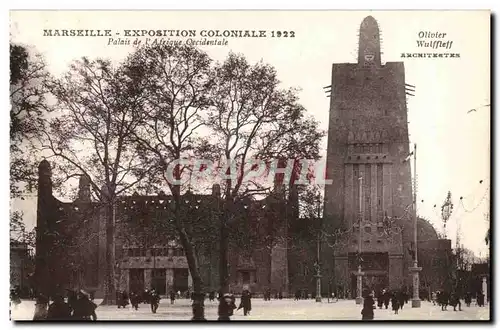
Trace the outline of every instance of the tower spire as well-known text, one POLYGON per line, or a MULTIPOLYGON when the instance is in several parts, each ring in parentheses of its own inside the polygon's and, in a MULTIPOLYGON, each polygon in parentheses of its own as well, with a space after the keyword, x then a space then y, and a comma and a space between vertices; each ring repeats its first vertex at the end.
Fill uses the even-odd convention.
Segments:
POLYGON ((367 16, 362 22, 360 26, 359 35, 358 59, 358 63, 362 66, 368 66, 372 65, 381 66, 380 33, 377 21, 371 16, 367 16))

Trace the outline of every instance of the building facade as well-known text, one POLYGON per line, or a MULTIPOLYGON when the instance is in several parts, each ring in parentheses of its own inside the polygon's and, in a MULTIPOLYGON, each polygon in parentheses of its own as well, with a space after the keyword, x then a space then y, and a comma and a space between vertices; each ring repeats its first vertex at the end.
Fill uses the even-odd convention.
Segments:
MULTIPOLYGON (((39 290, 48 294, 69 288, 73 289, 82 288, 93 293, 96 298, 104 296, 107 261, 106 214, 108 209, 104 204, 91 201, 91 188, 89 180, 83 175, 80 179, 78 197, 75 201, 68 203, 61 202, 53 196, 50 164, 44 160, 39 164, 39 175, 36 256, 36 285, 39 290)), ((153 196, 141 196, 137 194, 118 197, 113 206, 114 219, 113 232, 114 285, 117 289, 137 292, 153 287, 163 295, 171 290, 184 292, 192 289, 192 281, 186 257, 178 238, 173 218, 172 197, 161 192, 153 196)), ((229 224, 229 281, 231 291, 240 292, 246 287, 256 294, 268 290, 286 294, 289 289, 288 274, 287 219, 295 215, 290 210, 298 208, 292 207, 284 189, 276 185, 274 191, 263 200, 243 199, 236 202, 234 215, 229 224)), ((206 292, 219 289, 219 258, 220 216, 223 203, 218 185, 213 185, 212 194, 204 195, 187 192, 181 198, 179 215, 183 220, 195 251, 200 272, 206 292)))

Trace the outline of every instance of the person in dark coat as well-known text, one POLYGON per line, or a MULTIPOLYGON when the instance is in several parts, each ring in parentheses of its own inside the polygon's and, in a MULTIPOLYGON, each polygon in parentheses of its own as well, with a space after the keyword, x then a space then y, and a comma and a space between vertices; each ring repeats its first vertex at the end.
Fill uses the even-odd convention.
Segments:
POLYGON ((251 294, 248 290, 244 290, 241 297, 241 301, 239 306, 237 310, 243 308, 244 314, 244 316, 247 316, 251 310, 251 294))
POLYGON ((218 311, 219 318, 217 319, 220 321, 230 321, 230 316, 234 315, 233 314, 235 308, 236 310, 235 299, 234 295, 227 293, 220 297, 221 303, 219 304, 218 311))
POLYGON ((151 309, 152 313, 156 313, 157 310, 159 306, 160 298, 159 294, 153 289, 150 292, 150 301, 151 309))
POLYGON ((400 300, 397 293, 395 292, 394 292, 391 299, 392 310, 396 313, 394 314, 398 314, 398 312, 400 308, 400 300))
POLYGON ((458 305, 459 311, 461 311, 461 304, 460 299, 457 293, 453 293, 450 295, 449 304, 449 305, 453 307, 454 309, 455 312, 458 305))
POLYGON ((467 292, 464 297, 464 301, 467 307, 470 307, 472 300, 472 298, 470 292, 467 292))
POLYGON ((48 310, 47 311, 49 300, 46 296, 40 293, 37 298, 35 304, 35 311, 33 320, 36 321, 41 320, 45 320, 47 316, 48 310))
POLYGON ((365 297, 363 303, 363 308, 361 312, 362 318, 362 320, 372 320, 374 319, 374 315, 375 303, 373 297, 371 293, 366 296, 365 297))
POLYGON ((138 294, 134 292, 131 292, 130 297, 130 302, 133 309, 138 310, 139 304, 141 301, 141 296, 138 294))
POLYGON ((376 299, 377 297, 377 305, 379 309, 382 309, 384 299, 383 298, 385 293, 385 289, 383 290, 378 292, 376 299))
POLYGON ((171 304, 174 304, 175 303, 176 295, 176 294, 172 289, 169 294, 170 298, 171 304))
POLYGON ((21 302, 20 296, 18 290, 16 289, 11 289, 10 294, 10 300, 15 309, 17 309, 17 307, 21 302))
POLYGON ((481 292, 479 292, 477 293, 476 302, 479 307, 483 307, 484 305, 484 294, 481 292))
POLYGON ((88 296, 83 290, 78 293, 78 298, 75 305, 73 313, 73 319, 78 320, 91 320, 96 321, 97 317, 95 312, 97 305, 90 300, 88 296))
POLYGON ((447 310, 447 306, 449 302, 449 295, 447 291, 442 291, 439 296, 440 303, 442 311, 446 311, 447 310))
POLYGON ((125 308, 129 303, 129 296, 127 292, 125 290, 121 292, 120 306, 123 308, 125 308))
POLYGON ((72 310, 69 304, 64 301, 64 297, 60 295, 56 295, 52 304, 49 306, 46 319, 49 320, 63 321, 70 320, 71 316, 72 310))
POLYGON ((145 289, 142 295, 142 301, 147 304, 150 304, 150 295, 151 297, 149 290, 145 289))
POLYGON ((399 305, 400 309, 403 309, 405 302, 405 295, 403 291, 399 291, 398 293, 397 291, 397 297, 399 301, 399 305))
POLYGON ((120 290, 116 290, 116 301, 117 307, 119 310, 122 306, 122 292, 120 290))
POLYGON ((77 292, 68 289, 67 292, 67 301, 69 306, 72 312, 74 309, 74 307, 76 303, 77 299, 77 292))
POLYGON ((386 290, 383 297, 383 301, 384 303, 385 309, 389 309, 388 308, 391 298, 391 294, 389 290, 386 290))

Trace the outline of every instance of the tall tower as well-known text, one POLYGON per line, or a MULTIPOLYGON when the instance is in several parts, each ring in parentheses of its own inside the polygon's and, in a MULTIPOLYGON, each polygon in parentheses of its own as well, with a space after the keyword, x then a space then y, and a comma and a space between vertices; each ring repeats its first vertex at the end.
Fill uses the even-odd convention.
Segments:
POLYGON ((411 241, 411 209, 412 201, 411 172, 409 163, 403 161, 409 152, 404 66, 403 62, 388 62, 382 65, 380 46, 380 31, 375 19, 369 15, 361 23, 359 33, 358 63, 333 64, 327 158, 327 176, 334 183, 325 187, 324 229, 330 233, 339 228, 348 233, 336 238, 333 247, 325 245, 322 250, 324 280, 332 281, 338 287, 355 292, 356 282, 354 275, 358 265, 356 258, 361 237, 362 268, 365 273, 364 287, 374 289, 382 287, 399 288, 408 283, 408 268, 411 260, 406 254, 404 244, 411 241), (384 224, 392 222, 391 229, 384 224), (402 231, 397 231, 396 226, 403 227, 402 231))
POLYGON ((36 286, 38 291, 47 296, 51 294, 55 284, 51 279, 51 275, 53 267, 53 259, 52 257, 54 245, 53 237, 52 233, 54 224, 54 219, 53 214, 55 207, 55 200, 52 194, 52 178, 51 166, 47 160, 44 160, 39 163, 38 173, 37 216, 35 271, 36 286))

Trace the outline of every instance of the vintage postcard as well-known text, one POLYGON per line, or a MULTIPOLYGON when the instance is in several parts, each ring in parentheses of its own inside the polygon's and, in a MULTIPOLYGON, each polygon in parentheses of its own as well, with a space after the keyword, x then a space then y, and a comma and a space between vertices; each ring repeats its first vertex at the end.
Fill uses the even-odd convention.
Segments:
POLYGON ((10 280, 11 319, 16 321, 101 320, 209 321, 298 320, 436 320, 490 321, 491 276, 490 263, 490 39, 491 12, 485 11, 10 11, 10 137, 11 141, 10 280))

